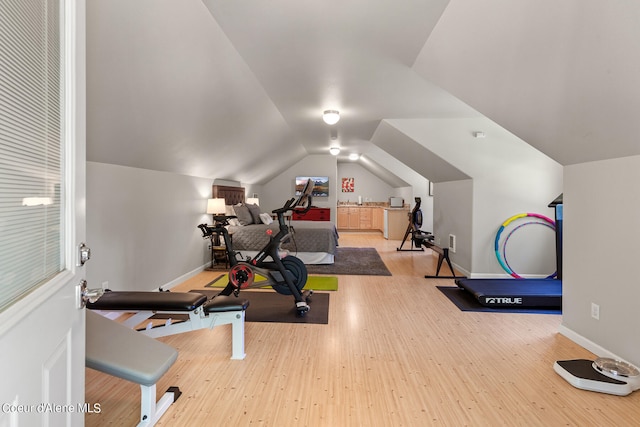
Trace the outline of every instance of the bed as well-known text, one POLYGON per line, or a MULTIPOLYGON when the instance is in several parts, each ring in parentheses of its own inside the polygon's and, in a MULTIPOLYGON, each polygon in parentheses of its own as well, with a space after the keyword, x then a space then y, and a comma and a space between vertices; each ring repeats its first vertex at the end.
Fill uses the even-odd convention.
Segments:
MULTIPOLYGON (((306 264, 333 264, 339 236, 334 223, 327 221, 292 221, 287 223, 293 228, 293 239, 282 245, 283 249, 299 258, 306 264)), ((256 222, 245 225, 229 225, 228 230, 232 239, 234 250, 241 253, 243 257, 254 257, 258 251, 264 247, 268 241, 267 229, 271 229, 277 232, 278 228, 277 220, 270 224, 256 222)), ((229 207, 244 203, 245 197, 245 191, 244 187, 213 185, 212 192, 213 198, 225 198, 225 204, 229 207)))

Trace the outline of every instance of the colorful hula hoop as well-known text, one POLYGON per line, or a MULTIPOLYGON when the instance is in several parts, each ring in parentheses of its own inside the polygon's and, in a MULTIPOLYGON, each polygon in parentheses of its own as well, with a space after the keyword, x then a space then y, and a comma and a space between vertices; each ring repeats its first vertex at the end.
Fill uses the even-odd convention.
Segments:
MULTIPOLYGON (((513 271, 506 261, 506 242, 514 231, 525 225, 539 223, 539 222, 534 221, 523 224, 517 227, 508 234, 503 247, 503 256, 500 252, 500 237, 507 226, 512 222, 519 219, 529 217, 541 219, 547 223, 549 227, 555 230, 555 221, 543 215, 535 213, 521 213, 511 217, 502 223, 496 234, 494 245, 495 255, 501 267, 509 274, 513 277, 521 279, 523 277, 513 271)), ((556 276, 557 272, 553 273, 546 278, 552 278, 556 276)))

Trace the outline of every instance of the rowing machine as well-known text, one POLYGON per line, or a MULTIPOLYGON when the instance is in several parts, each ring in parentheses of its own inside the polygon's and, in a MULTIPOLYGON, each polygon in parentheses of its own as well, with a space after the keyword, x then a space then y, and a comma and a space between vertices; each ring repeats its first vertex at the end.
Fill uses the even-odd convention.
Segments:
POLYGON ((413 209, 408 215, 409 219, 409 223, 403 239, 400 246, 396 251, 424 251, 423 246, 425 242, 433 241, 434 237, 430 232, 426 232, 420 229, 423 222, 423 218, 421 208, 421 197, 415 197, 415 201, 416 203, 413 209), (410 234, 411 236, 411 245, 410 249, 403 249, 403 246, 410 234))

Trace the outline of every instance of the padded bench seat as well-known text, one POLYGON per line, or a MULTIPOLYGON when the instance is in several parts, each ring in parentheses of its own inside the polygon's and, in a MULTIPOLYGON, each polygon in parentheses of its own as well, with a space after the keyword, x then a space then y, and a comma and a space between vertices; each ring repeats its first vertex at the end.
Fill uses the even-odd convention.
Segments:
POLYGON ((107 291, 98 299, 94 302, 87 302, 87 308, 96 310, 129 311, 182 311, 186 312, 194 310, 198 307, 202 306, 207 300, 206 296, 198 293, 190 292, 155 292, 133 291, 107 291))
POLYGON ((86 366, 126 380, 145 385, 155 384, 158 380, 173 364, 177 358, 178 352, 173 348, 154 339, 138 333, 111 320, 88 310, 86 316, 86 366))
POLYGON ((207 301, 203 306, 203 311, 206 313, 216 313, 232 311, 244 311, 248 308, 249 304, 249 300, 239 298, 232 296, 219 295, 207 301))
POLYGON ((180 393, 177 387, 171 387, 156 404, 156 383, 169 369, 175 362, 179 352, 171 347, 154 339, 139 333, 89 310, 86 310, 86 348, 85 363, 87 367, 141 385, 141 419, 140 426, 152 426, 157 421, 171 404, 179 397, 180 393))

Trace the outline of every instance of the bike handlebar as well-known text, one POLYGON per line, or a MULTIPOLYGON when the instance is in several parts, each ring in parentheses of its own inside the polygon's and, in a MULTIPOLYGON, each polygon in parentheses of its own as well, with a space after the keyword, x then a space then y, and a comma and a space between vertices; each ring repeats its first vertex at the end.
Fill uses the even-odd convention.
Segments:
POLYGON ((292 211, 296 210, 303 214, 309 211, 311 207, 311 203, 312 199, 310 195, 308 196, 299 198, 296 202, 296 198, 292 198, 286 201, 283 207, 273 210, 272 213, 277 214, 283 214, 290 210, 292 211), (300 207, 299 205, 304 202, 304 206, 300 207))

